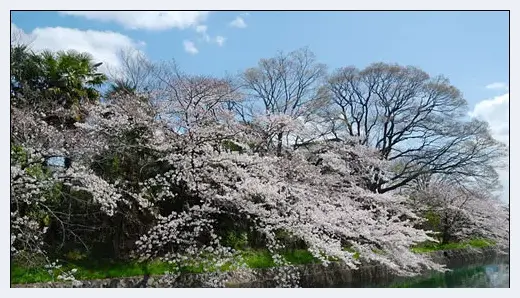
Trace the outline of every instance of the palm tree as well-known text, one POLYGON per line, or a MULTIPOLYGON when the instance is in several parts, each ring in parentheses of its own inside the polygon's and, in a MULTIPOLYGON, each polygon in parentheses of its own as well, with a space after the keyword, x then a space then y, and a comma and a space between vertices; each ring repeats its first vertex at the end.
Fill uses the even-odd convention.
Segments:
POLYGON ((45 51, 41 54, 43 61, 42 66, 49 95, 61 100, 63 104, 67 107, 85 102, 90 102, 98 100, 100 95, 96 88, 101 86, 106 80, 106 76, 96 70, 102 64, 98 63, 94 63, 91 55, 86 53, 81 53, 74 51, 61 52, 53 53, 49 51, 45 51))
POLYGON ((30 89, 37 90, 41 89, 42 85, 41 77, 43 75, 41 67, 42 61, 40 56, 35 54, 25 45, 12 45, 10 55, 10 64, 11 76, 10 80, 11 88, 11 94, 13 98, 23 97, 24 93, 30 89))
POLYGON ((97 88, 103 85, 107 78, 97 70, 102 63, 95 63, 90 54, 73 51, 62 51, 58 52, 44 51, 36 54, 25 46, 11 46, 11 104, 18 107, 29 107, 34 110, 40 110, 48 115, 44 120, 57 127, 74 127, 74 122, 83 120, 85 115, 82 108, 83 103, 100 101, 100 94, 97 88))
POLYGON ((40 104, 45 104, 42 99, 53 103, 57 103, 67 108, 81 104, 83 102, 90 102, 99 100, 100 95, 96 88, 100 87, 107 79, 105 75, 97 71, 101 63, 94 63, 91 55, 86 53, 81 53, 74 51, 61 51, 56 53, 49 51, 44 51, 41 53, 36 53, 30 50, 27 46, 21 45, 16 46, 11 46, 11 89, 13 97, 24 97, 26 101, 38 102, 40 104))

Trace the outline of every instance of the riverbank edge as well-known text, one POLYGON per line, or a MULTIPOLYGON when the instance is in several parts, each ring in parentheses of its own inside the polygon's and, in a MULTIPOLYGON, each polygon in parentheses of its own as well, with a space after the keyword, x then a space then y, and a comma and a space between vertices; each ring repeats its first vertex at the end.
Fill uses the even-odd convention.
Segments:
MULTIPOLYGON (((388 269, 381 265, 368 264, 362 265, 357 270, 353 270, 341 263, 331 263, 326 267, 320 264, 310 264, 293 266, 300 276, 300 287, 373 287, 386 284, 400 280, 402 277, 397 276, 388 269)), ((118 278, 85 280, 74 282, 54 282, 23 284, 11 284, 12 288, 141 288, 178 288, 205 287, 204 281, 210 273, 200 274, 192 274, 188 273, 179 275, 173 282, 164 276, 141 276, 118 278)), ((433 260, 452 269, 470 265, 483 265, 498 259, 505 261, 509 261, 509 255, 503 253, 493 247, 485 248, 469 248, 453 250, 444 250, 427 253, 433 260)), ((276 286, 275 278, 276 270, 272 268, 265 269, 253 269, 225 272, 226 287, 235 288, 271 288, 276 286)), ((430 273, 425 271, 424 276, 430 273)))

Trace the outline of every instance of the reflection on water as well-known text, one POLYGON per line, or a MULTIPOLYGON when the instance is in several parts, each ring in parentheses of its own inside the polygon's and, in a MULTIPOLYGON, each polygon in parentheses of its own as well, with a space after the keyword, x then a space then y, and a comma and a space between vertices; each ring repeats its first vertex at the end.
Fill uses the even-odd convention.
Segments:
POLYGON ((443 274, 435 274, 429 277, 412 279, 401 281, 393 284, 389 287, 425 288, 473 288, 477 287, 496 288, 506 288, 510 287, 509 282, 509 264, 492 264, 482 266, 459 268, 443 274))
POLYGON ((507 264, 502 264, 498 265, 491 265, 485 266, 486 277, 487 276, 489 280, 489 287, 497 288, 500 287, 509 287, 509 265, 507 264))

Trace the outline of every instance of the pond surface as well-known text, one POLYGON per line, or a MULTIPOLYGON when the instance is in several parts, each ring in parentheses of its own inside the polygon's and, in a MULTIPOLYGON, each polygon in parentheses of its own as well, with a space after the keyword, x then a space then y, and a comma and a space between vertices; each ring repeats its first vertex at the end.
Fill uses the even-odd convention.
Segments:
POLYGON ((509 264, 505 263, 498 263, 496 264, 492 264, 458 268, 457 268, 445 273, 439 273, 426 277, 407 279, 395 282, 388 287, 422 288, 510 288, 509 268, 509 264))

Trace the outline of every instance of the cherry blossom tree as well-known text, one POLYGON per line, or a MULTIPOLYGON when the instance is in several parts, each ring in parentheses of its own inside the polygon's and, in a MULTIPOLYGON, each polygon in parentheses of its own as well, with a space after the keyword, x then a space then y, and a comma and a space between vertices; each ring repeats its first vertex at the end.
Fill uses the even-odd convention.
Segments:
POLYGON ((438 233, 442 243, 458 240, 467 240, 477 237, 495 241, 500 248, 508 250, 509 242, 509 234, 508 211, 502 202, 487 190, 480 188, 469 188, 445 179, 434 178, 428 185, 415 191, 412 195, 412 201, 413 207, 418 213, 423 214, 429 219, 431 225, 438 233))
MULTIPOLYGON (((148 127, 158 133, 146 135, 150 140, 141 144, 159 153, 164 170, 153 177, 140 182, 140 191, 129 195, 141 210, 156 217, 155 223, 137 243, 137 255, 144 259, 160 257, 180 266, 195 260, 204 261, 201 256, 214 255, 216 264, 231 262, 237 256, 232 248, 222 245, 221 224, 226 221, 240 222, 262 234, 266 245, 282 264, 280 252, 284 245, 277 238, 277 232, 284 231, 305 242, 311 252, 326 264, 329 257, 335 257, 356 268, 358 261, 344 248, 348 246, 358 251, 365 259, 381 262, 403 274, 411 274, 425 268, 442 269, 424 257, 415 255, 408 250, 410 246, 420 242, 433 239, 424 231, 415 229, 411 222, 398 220, 401 215, 413 217, 412 213, 402 207, 403 197, 374 194, 353 183, 362 168, 353 169, 347 160, 342 160, 342 156, 353 157, 340 146, 332 147, 327 152, 315 153, 305 150, 296 150, 287 157, 267 155, 261 156, 247 150, 242 153, 223 151, 223 140, 231 139, 241 143, 240 134, 233 134, 232 119, 224 124, 214 120, 216 114, 206 113, 204 117, 197 118, 189 122, 189 130, 179 133, 167 120, 154 118, 148 127), (321 163, 313 162, 310 154, 322 159, 321 163)), ((87 131, 105 134, 112 132, 117 134, 106 138, 95 137, 90 139, 109 141, 117 138, 118 131, 128 130, 129 122, 121 120, 127 117, 120 105, 129 105, 132 99, 128 98, 102 108, 116 121, 99 117, 91 124, 79 126, 87 131)), ((369 149, 365 147, 352 147, 350 153, 363 155, 369 149)), ((139 113, 132 113, 132 121, 138 121, 139 113)), ((100 142, 97 146, 102 149, 107 143, 100 142)), ((112 200, 117 200, 117 196, 111 195, 112 200)))

